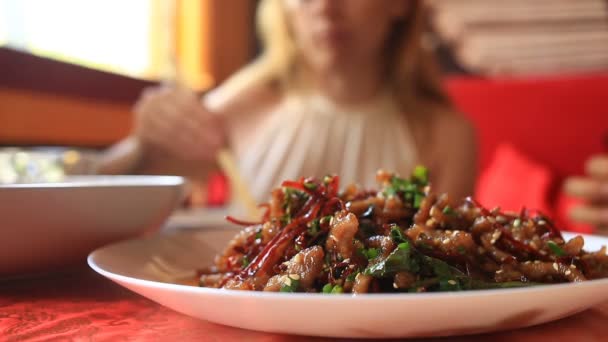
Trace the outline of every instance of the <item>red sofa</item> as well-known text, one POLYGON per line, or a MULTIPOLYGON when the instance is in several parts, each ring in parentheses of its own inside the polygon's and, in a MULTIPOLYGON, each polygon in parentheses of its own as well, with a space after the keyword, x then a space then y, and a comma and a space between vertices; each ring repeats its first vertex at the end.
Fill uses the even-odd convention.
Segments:
POLYGON ((446 83, 448 91, 459 110, 472 121, 478 131, 480 175, 476 195, 487 206, 499 205, 506 209, 517 210, 516 203, 540 209, 557 218, 559 224, 569 230, 589 231, 589 227, 574 225, 566 219, 566 210, 573 204, 573 200, 561 194, 561 185, 566 176, 582 174, 585 160, 593 154, 608 151, 608 78, 608 74, 553 77, 549 78, 493 80, 477 78, 451 78, 446 83))

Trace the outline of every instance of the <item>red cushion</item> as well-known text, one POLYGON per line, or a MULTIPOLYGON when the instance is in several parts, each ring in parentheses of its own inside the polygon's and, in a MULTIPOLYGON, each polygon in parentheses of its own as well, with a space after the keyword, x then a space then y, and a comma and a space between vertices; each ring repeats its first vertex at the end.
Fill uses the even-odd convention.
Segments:
POLYGON ((550 171, 544 165, 534 162, 509 144, 503 144, 498 147, 493 160, 480 176, 475 197, 483 205, 490 208, 498 206, 504 210, 517 212, 523 207, 541 211, 547 214, 551 214, 550 204, 546 201, 554 179, 550 171))

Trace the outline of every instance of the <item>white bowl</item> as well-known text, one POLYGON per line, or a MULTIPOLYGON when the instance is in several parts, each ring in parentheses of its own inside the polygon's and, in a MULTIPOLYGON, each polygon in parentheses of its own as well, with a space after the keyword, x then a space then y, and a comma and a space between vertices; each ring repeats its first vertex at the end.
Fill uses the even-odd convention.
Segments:
POLYGON ((0 185, 0 275, 12 275, 49 270, 55 268, 84 262, 88 253, 99 246, 115 241, 157 230, 178 204, 182 196, 184 181, 182 177, 166 176, 74 176, 55 183, 17 184, 0 185))

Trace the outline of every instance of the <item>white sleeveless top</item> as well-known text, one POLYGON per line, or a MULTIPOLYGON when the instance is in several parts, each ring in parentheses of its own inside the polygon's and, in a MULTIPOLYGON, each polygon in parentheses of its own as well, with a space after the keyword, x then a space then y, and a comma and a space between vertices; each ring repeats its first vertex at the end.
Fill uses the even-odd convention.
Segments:
POLYGON ((342 187, 355 182, 365 188, 375 188, 375 175, 377 170, 381 168, 407 175, 417 162, 416 147, 405 116, 390 95, 384 93, 368 103, 354 107, 341 107, 319 94, 308 94, 288 95, 278 108, 250 124, 236 125, 230 129, 230 135, 242 175, 248 183, 252 195, 260 202, 267 201, 271 190, 276 187, 284 180, 312 176, 320 178, 328 174, 336 174, 340 176, 342 187), (250 131, 243 135, 245 129, 250 131))

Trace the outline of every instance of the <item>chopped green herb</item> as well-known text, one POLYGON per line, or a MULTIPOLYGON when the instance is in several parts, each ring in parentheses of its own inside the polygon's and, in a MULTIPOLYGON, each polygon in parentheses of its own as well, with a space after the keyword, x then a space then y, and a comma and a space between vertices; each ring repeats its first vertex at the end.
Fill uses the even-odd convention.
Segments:
POLYGON ((287 224, 291 223, 292 218, 291 217, 288 213, 285 213, 282 217, 281 215, 280 221, 283 226, 287 225, 287 224))
POLYGON ((322 218, 321 217, 320 224, 323 224, 330 223, 330 222, 332 218, 332 216, 331 215, 327 215, 322 218))
POLYGON ((255 239, 262 239, 263 235, 262 237, 262 231, 260 230, 258 230, 255 235, 255 239))
POLYGON ((429 250, 432 249, 432 246, 425 242, 420 242, 416 244, 418 245, 417 246, 421 248, 429 250))
POLYGON ((400 227, 396 225, 392 225, 391 228, 390 233, 391 239, 392 237, 393 242, 398 243, 404 242, 408 241, 403 234, 403 233, 400 227))
POLYGON ((298 289, 300 284, 300 280, 298 279, 294 279, 287 275, 287 279, 280 289, 280 292, 297 292, 298 289))
POLYGON ((456 276, 463 275, 459 270, 451 266, 442 260, 424 255, 421 255, 421 262, 426 265, 430 266, 434 274, 441 279, 453 279, 452 277, 456 276))
POLYGON ((462 288, 457 280, 451 279, 443 279, 439 281, 439 290, 442 291, 458 291, 462 290, 462 288))
POLYGON ((413 207, 416 209, 420 208, 422 201, 423 200, 425 196, 423 194, 417 193, 415 195, 414 193, 413 207))
POLYGON ((248 259, 247 255, 244 255, 241 262, 242 263, 242 267, 246 267, 250 264, 250 260, 248 259))
POLYGON ((310 182, 304 182, 303 185, 306 189, 311 190, 315 190, 317 188, 317 184, 310 182))
POLYGON ((364 257, 369 260, 376 258, 379 254, 379 250, 375 248, 366 249, 364 248, 359 248, 361 249, 358 249, 359 254, 360 254, 364 257))
POLYGON ((354 282, 358 273, 359 272, 353 272, 355 273, 351 273, 346 279, 346 281, 350 282, 354 282))
POLYGON ((309 235, 314 236, 319 232, 320 228, 320 226, 319 219, 315 219, 309 223, 308 226, 308 231, 309 235))
POLYGON ((409 242, 403 242, 398 245, 398 249, 407 250, 409 250, 410 247, 409 242))
POLYGON ((464 246, 458 246, 457 249, 458 253, 462 255, 465 255, 466 254, 466 250, 464 246))
POLYGON ((331 294, 340 294, 344 292, 342 286, 338 285, 335 285, 331 291, 331 294))
POLYGON ((447 215, 451 215, 455 213, 453 209, 448 205, 444 207, 442 211, 443 213, 443 214, 447 215))
POLYGON ((399 248, 395 249, 387 258, 367 268, 364 273, 376 277, 381 278, 391 276, 400 271, 412 271, 414 267, 411 258, 411 247, 408 241, 399 244, 399 248))
POLYGON ((322 289, 322 293, 328 294, 332 292, 333 287, 331 283, 327 283, 327 285, 326 283, 322 289))
POLYGON ((371 248, 367 250, 367 257, 368 259, 372 259, 376 258, 379 254, 379 250, 375 248, 371 248))
POLYGON ((428 184, 429 179, 428 176, 428 170, 426 167, 422 166, 418 165, 420 166, 416 166, 413 172, 413 178, 419 182, 419 183, 424 185, 428 184))
POLYGON ((567 255, 565 251, 558 245, 553 241, 549 241, 548 240, 547 245, 556 256, 561 257, 565 256, 567 255))

